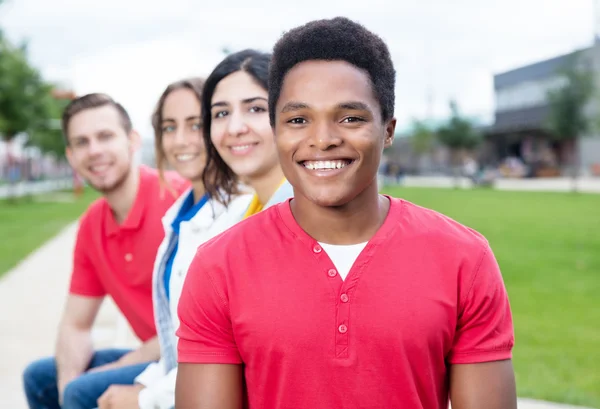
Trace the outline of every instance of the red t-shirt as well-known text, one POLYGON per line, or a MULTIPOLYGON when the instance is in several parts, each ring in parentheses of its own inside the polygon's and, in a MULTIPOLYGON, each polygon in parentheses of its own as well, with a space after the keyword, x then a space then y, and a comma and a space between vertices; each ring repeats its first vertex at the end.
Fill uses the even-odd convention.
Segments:
MULTIPOLYGON (((164 231, 161 218, 177 198, 160 186, 157 171, 145 166, 140 166, 140 182, 135 202, 125 221, 118 225, 106 200, 101 198, 94 202, 81 218, 75 246, 72 274, 69 293, 76 295, 94 297, 111 296, 140 340, 145 341, 156 335, 153 313, 152 296, 152 275, 157 249, 164 236, 164 231)), ((179 194, 188 187, 190 183, 169 171, 165 177, 179 194)))
POLYGON ((383 225, 366 246, 343 282, 322 247, 296 224, 288 200, 242 222, 200 247, 188 273, 179 305, 179 363, 200 363, 244 364, 250 409, 292 408, 433 408, 446 409, 448 405, 448 365, 510 359, 514 336, 509 302, 498 265, 486 240, 478 233, 438 213, 399 199, 391 199, 390 211, 383 225))

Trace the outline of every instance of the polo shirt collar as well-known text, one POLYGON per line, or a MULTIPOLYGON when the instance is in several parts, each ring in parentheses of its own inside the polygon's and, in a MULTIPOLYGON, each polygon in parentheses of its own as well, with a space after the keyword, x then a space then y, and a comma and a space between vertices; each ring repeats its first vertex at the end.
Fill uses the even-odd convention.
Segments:
MULTIPOLYGON (((404 200, 393 198, 388 195, 381 195, 390 200, 390 207, 387 215, 383 223, 373 237, 369 241, 369 247, 371 247, 385 241, 389 235, 393 233, 400 224, 400 220, 403 215, 402 209, 404 205, 404 200)), ((283 222, 294 235, 298 239, 307 245, 313 247, 319 247, 318 242, 302 229, 295 219, 290 206, 293 197, 277 205, 277 210, 283 222)))
POLYGON ((144 166, 139 166, 139 183, 135 201, 124 222, 120 225, 118 224, 110 207, 106 201, 105 204, 105 209, 107 213, 105 216, 105 230, 108 236, 113 236, 124 230, 134 230, 139 228, 143 219, 144 211, 146 207, 146 200, 153 200, 149 197, 152 189, 151 176, 144 166))

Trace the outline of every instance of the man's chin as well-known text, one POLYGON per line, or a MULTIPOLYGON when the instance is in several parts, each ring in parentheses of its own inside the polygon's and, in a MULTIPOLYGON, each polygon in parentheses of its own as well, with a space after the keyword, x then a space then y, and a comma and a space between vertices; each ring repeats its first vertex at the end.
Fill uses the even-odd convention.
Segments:
POLYGON ((109 178, 113 180, 94 180, 94 178, 85 178, 86 182, 91 188, 104 195, 113 193, 121 188, 124 184, 131 172, 125 172, 119 177, 109 178))
POLYGON ((119 179, 110 181, 104 180, 93 180, 93 178, 88 178, 90 179, 86 179, 86 183, 93 189, 98 192, 105 195, 112 193, 119 188, 122 184, 122 180, 119 179))
POLYGON ((351 195, 347 194, 336 194, 330 191, 331 192, 314 192, 311 194, 306 195, 309 201, 321 207, 338 208, 347 205, 352 199, 351 195))

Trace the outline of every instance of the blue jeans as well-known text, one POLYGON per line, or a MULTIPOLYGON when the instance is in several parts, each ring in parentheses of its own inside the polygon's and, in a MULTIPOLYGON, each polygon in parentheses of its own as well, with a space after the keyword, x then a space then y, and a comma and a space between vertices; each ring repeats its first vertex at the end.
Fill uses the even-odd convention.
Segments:
MULTIPOLYGON (((130 385, 134 383, 134 379, 146 368, 149 363, 144 363, 93 373, 85 373, 75 379, 67 385, 64 392, 62 409, 92 409, 97 408, 97 400, 112 384, 130 385)), ((44 358, 29 365, 24 372, 23 379, 26 398, 30 409, 61 409, 58 400, 57 375, 55 358, 44 358)), ((93 368, 116 361, 130 350, 114 349, 96 351, 91 361, 88 370, 93 368)))

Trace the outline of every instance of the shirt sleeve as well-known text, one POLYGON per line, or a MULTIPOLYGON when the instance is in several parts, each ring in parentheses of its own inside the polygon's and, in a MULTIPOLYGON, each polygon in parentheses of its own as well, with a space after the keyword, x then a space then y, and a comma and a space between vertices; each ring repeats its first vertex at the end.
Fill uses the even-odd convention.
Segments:
POLYGON ((514 333, 512 317, 507 293, 498 264, 490 247, 486 245, 475 266, 473 274, 467 274, 460 284, 466 295, 461 297, 460 308, 454 342, 448 358, 450 364, 463 364, 487 362, 507 359, 511 359, 514 342, 514 333))
POLYGON ((85 218, 82 218, 77 234, 73 257, 73 268, 69 290, 70 294, 93 297, 101 297, 106 295, 106 291, 89 256, 89 249, 94 245, 87 235, 87 224, 85 218))
POLYGON ((226 292, 224 275, 219 266, 229 265, 225 260, 217 260, 208 254, 210 247, 202 247, 198 251, 190 266, 184 284, 178 307, 178 313, 180 325, 177 331, 178 340, 178 363, 202 363, 241 364, 242 362, 234 337, 228 302, 225 296, 226 292), (203 260, 212 260, 204 264, 203 260))

